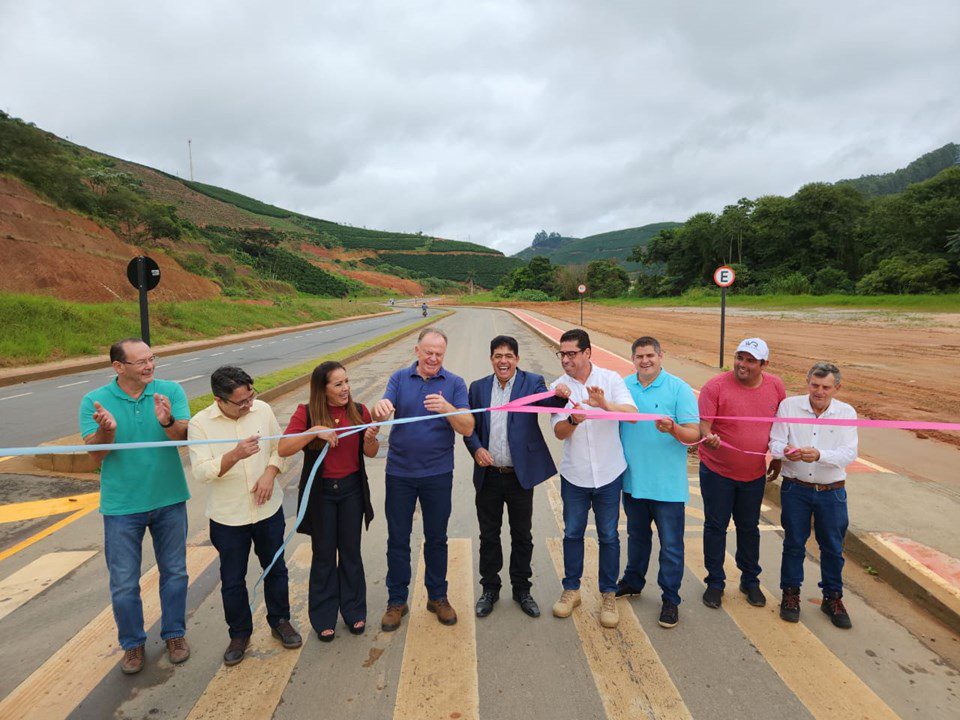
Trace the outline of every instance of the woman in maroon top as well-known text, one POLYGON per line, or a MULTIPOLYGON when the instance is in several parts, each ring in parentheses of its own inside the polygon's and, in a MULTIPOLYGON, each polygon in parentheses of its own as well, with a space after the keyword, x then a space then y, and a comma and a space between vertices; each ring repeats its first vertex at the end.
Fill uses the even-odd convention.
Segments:
POLYGON ((317 433, 316 437, 307 436, 284 438, 279 442, 279 455, 290 456, 303 449, 304 457, 298 504, 307 501, 307 511, 297 531, 310 535, 313 553, 309 585, 309 618, 321 641, 329 642, 334 639, 338 610, 351 633, 360 635, 365 631, 366 611, 366 587, 361 552, 361 525, 364 519, 368 527, 373 515, 363 456, 374 457, 379 449, 376 426, 345 437, 337 437, 336 429, 372 422, 366 406, 353 402, 346 370, 340 363, 329 361, 317 366, 311 376, 309 403, 299 405, 285 431, 285 435, 311 431, 317 433), (322 449, 329 444, 329 450, 316 474, 309 499, 303 497, 306 481, 322 449))

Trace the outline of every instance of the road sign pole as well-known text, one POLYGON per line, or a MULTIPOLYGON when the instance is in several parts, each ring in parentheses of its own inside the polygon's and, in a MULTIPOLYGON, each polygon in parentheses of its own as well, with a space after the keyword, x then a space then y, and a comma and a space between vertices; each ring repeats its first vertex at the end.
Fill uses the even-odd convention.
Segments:
POLYGON ((583 324, 583 295, 581 295, 580 298, 580 325, 582 328, 583 324))
POLYGON ((720 352, 719 367, 721 370, 724 366, 724 349, 725 327, 725 317, 726 295, 726 287, 721 287, 721 309, 720 332, 720 352))
POLYGON ((140 255, 137 259, 137 273, 140 311, 141 339, 148 345, 150 345, 150 335, 149 322, 147 277, 146 258, 140 255))

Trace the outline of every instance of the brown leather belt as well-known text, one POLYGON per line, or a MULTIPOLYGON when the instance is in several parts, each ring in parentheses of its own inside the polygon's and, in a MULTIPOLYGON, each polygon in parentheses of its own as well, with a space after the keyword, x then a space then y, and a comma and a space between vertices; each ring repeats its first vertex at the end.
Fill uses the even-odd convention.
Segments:
POLYGON ((513 467, 501 466, 488 466, 489 470, 496 472, 500 474, 515 474, 515 470, 513 467))
POLYGON ((820 484, 803 481, 793 478, 783 477, 783 481, 793 483, 805 487, 813 489, 819 492, 822 491, 833 490, 845 487, 845 480, 840 481, 828 484, 820 484))

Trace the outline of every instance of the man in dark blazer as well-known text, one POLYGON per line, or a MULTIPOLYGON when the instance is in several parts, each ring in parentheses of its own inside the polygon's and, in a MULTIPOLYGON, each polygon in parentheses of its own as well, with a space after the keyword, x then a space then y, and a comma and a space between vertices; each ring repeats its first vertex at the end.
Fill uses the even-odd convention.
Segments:
MULTIPOLYGON (((511 536, 510 576, 514 598, 528 616, 539 617, 540 610, 530 592, 531 582, 533 487, 557 473, 539 425, 539 414, 495 412, 477 414, 474 432, 463 439, 475 460, 474 475, 477 513, 480 530, 480 569, 482 593, 476 605, 476 616, 483 617, 489 615, 498 599, 501 585, 499 573, 504 563, 500 536, 504 503, 508 512, 511 536)), ((469 389, 470 408, 491 407, 547 390, 543 376, 518 369, 519 351, 516 338, 500 335, 491 340, 491 361, 494 373, 472 383, 469 389)), ((570 392, 565 385, 558 385, 553 396, 538 404, 559 407, 565 406, 570 392)))

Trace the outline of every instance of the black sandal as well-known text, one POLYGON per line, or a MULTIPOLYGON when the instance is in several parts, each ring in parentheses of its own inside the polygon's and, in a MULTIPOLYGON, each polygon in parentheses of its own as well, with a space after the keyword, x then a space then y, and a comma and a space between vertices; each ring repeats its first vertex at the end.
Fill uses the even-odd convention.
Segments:
MULTIPOLYGON (((325 642, 330 642, 334 640, 335 636, 335 632, 331 628, 330 634, 325 636, 322 632, 318 631, 318 637, 320 641, 325 642)), ((322 631, 326 633, 326 630, 322 631)))
POLYGON ((355 627, 356 623, 347 626, 350 633, 356 635, 362 635, 365 631, 366 627, 365 620, 360 620, 356 622, 363 623, 360 627, 355 627))

